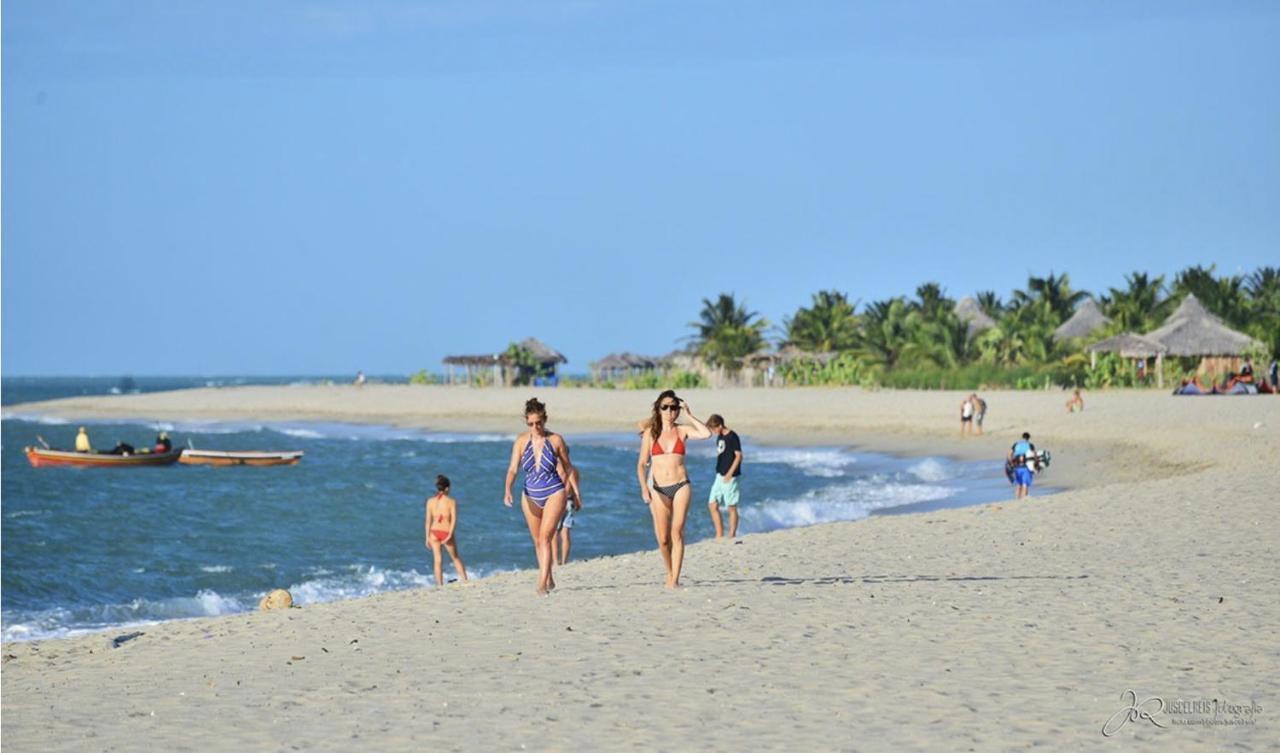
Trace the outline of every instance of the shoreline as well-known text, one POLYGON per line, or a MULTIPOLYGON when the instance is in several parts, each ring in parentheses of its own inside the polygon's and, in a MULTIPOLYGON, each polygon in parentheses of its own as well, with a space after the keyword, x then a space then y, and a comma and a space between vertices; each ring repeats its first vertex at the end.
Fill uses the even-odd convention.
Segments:
MULTIPOLYGON (((630 433, 630 422, 617 416, 644 417, 651 392, 589 389, 512 389, 395 385, 287 386, 198 388, 133 395, 86 396, 4 406, 4 415, 19 418, 35 416, 68 420, 117 420, 137 423, 187 421, 346 423, 450 433, 517 433, 523 430, 518 413, 523 400, 535 392, 550 403, 551 429, 563 433, 630 433)), ((949 403, 958 403, 963 392, 864 391, 859 388, 790 388, 786 389, 682 390, 704 419, 710 412, 724 413, 730 426, 763 446, 830 446, 909 457, 936 455, 964 461, 997 459, 1031 420, 989 419, 984 436, 962 438, 949 403), (864 415, 847 407, 860 401, 920 403, 932 410, 864 415), (769 415, 767 405, 780 401, 781 421, 769 415)), ((1141 445, 1112 435, 1084 440, 1052 435, 1054 485, 1062 490, 1143 477, 1158 468, 1159 475, 1195 472, 1204 464, 1166 457, 1141 445)), ((1057 403, 1058 392, 1007 391, 983 394, 1026 402, 1057 403)), ((1167 398, 1147 391, 1116 391, 1107 397, 1167 398)), ((1045 434, 1034 432, 1033 442, 1045 434)))
MULTIPOLYGON (((392 592, 282 611, 159 623, 117 649, 102 634, 5 645, 3 687, 6 745, 16 750, 129 749, 139 738, 161 747, 341 750, 355 745, 383 750, 668 747, 672 740, 696 749, 853 747, 874 751, 1019 748, 1088 749, 1099 745, 1101 725, 1123 708, 1122 692, 1166 699, 1219 698, 1264 709, 1255 726, 1219 727, 1131 722, 1118 734, 1127 750, 1265 748, 1279 726, 1280 663, 1271 644, 1280 609, 1274 597, 1280 470, 1255 450, 1280 446, 1280 401, 1258 398, 1199 401, 1127 392, 1087 394, 1088 411, 1065 415, 1059 393, 989 393, 988 438, 961 441, 952 434, 960 393, 759 390, 685 394, 700 417, 714 409, 743 433, 881 450, 880 438, 948 457, 1002 452, 1009 435, 1026 427, 1081 484, 1048 497, 788 529, 689 546, 684 591, 661 589, 661 566, 653 550, 569 563, 552 598, 535 598, 529 572, 499 573, 473 584, 392 592)), ((359 402, 371 418, 399 411, 413 420, 478 426, 501 419, 528 394, 461 395, 449 404, 414 403, 442 393, 286 396, 227 391, 228 395, 198 407, 212 419, 232 394, 249 411, 274 400, 269 421, 311 410, 330 422, 359 402)), ((635 396, 572 395, 567 389, 551 398, 552 429, 570 430, 574 419, 607 423, 635 413, 635 396)), ((167 393, 140 410, 134 400, 113 401, 109 411, 175 418, 192 393, 167 393)), ((89 416, 85 402, 69 400, 71 415, 89 416)))

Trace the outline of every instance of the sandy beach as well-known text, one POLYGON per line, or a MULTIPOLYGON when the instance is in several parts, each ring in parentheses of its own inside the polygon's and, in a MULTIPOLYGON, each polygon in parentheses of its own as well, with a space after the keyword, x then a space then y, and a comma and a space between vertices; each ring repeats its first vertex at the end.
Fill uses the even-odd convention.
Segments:
MULTIPOLYGON (((888 516, 697 544, 687 552, 684 590, 665 592, 658 555, 651 551, 572 563, 556 573, 560 587, 550 599, 534 596, 532 573, 510 573, 443 589, 406 591, 285 611, 165 623, 113 649, 114 631, 70 639, 3 645, 4 748, 15 751, 210 750, 977 750, 1274 750, 1280 737, 1280 653, 1276 645, 1280 475, 1280 400, 1272 398, 1178 398, 1151 392, 1086 393, 1087 411, 1067 415, 1062 392, 989 392, 985 437, 960 438, 959 393, 796 389, 682 392, 700 417, 715 411, 753 442, 836 444, 895 452, 999 458, 1022 430, 1055 454, 1047 482, 1070 489, 1048 497, 912 515, 888 516), (1114 719, 1110 738, 1102 727, 1128 706, 1127 690, 1151 714, 1114 719)), ((74 399, 7 407, 6 415, 92 419, 315 421, 364 422, 457 431, 518 431, 522 400, 535 393, 547 399, 553 430, 622 432, 647 412, 653 393, 598 390, 509 390, 369 385, 365 387, 246 387, 74 399)))

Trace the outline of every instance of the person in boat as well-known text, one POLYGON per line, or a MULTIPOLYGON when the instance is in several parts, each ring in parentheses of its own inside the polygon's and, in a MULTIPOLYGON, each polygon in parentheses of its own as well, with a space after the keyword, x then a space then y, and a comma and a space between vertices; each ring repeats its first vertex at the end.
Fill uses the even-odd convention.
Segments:
POLYGON ((437 494, 426 502, 425 511, 426 546, 432 551, 434 560, 434 573, 436 586, 444 585, 442 565, 442 549, 448 552, 460 580, 464 582, 468 580, 467 574, 459 553, 456 538, 456 528, 458 520, 456 500, 449 496, 450 482, 446 476, 438 475, 436 479, 437 494))
POLYGON ((679 399, 673 390, 664 390, 653 404, 648 426, 642 437, 637 467, 642 499, 650 508, 658 547, 667 573, 666 586, 673 589, 679 587, 684 553, 684 528, 693 491, 685 464, 686 440, 702 440, 712 437, 712 431, 691 413, 688 403, 679 399), (679 425, 675 422, 683 411, 691 425, 679 425), (647 470, 651 470, 651 481, 647 480, 647 470))
POLYGON ((80 426, 78 432, 75 442, 75 452, 92 453, 93 449, 85 426, 80 426))
POLYGON ((129 456, 135 454, 135 448, 126 442, 120 441, 113 449, 109 451, 109 454, 125 456, 129 456))
POLYGON ((172 443, 167 434, 168 433, 162 431, 158 435, 153 450, 156 453, 160 454, 172 452, 172 443))
POLYGON ((509 507, 513 506, 512 486, 520 469, 525 473, 522 494, 522 509, 535 549, 539 570, 536 592, 544 596, 555 587, 551 541, 567 505, 566 484, 571 488, 580 506, 581 498, 567 444, 561 435, 548 431, 546 405, 534 397, 525 403, 525 421, 529 430, 519 435, 514 442, 505 481, 504 504, 509 507))

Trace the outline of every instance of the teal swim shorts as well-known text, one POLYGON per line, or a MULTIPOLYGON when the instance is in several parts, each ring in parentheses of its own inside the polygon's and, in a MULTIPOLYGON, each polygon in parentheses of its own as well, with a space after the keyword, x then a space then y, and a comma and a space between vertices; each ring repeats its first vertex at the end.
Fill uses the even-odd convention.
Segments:
POLYGON ((725 481, 722 475, 716 474, 710 493, 708 504, 718 504, 722 507, 727 506, 737 506, 740 500, 739 477, 734 477, 729 481, 725 481))

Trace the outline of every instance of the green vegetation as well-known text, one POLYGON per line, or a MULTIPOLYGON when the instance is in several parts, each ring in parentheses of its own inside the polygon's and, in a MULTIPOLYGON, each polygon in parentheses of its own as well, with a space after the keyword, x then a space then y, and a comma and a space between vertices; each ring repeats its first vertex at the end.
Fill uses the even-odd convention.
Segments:
MULTIPOLYGON (((1247 276, 1217 276, 1212 266, 1183 269, 1168 286, 1163 277, 1135 271, 1125 277, 1125 287, 1113 287, 1096 298, 1102 312, 1113 321, 1084 340, 1058 342, 1053 333, 1090 294, 1072 287, 1067 273, 1029 278, 1025 288, 1013 291, 1007 302, 991 290, 975 294, 976 309, 992 319, 992 326, 979 329, 957 314, 955 303, 936 282, 919 286, 912 297, 897 297, 868 303, 859 314, 844 292, 825 290, 814 294, 811 303, 784 319, 784 333, 778 345, 804 351, 778 367, 783 381, 791 385, 852 385, 931 389, 1021 388, 1138 386, 1155 383, 1152 362, 1146 380, 1139 380, 1131 360, 1101 353, 1094 368, 1084 350, 1085 345, 1123 331, 1146 332, 1159 326, 1188 293, 1194 293, 1207 310, 1263 343, 1263 350, 1253 355, 1264 362, 1280 356, 1280 268, 1264 267, 1247 276)), ((702 355, 725 352, 725 345, 716 344, 719 331, 738 331, 746 323, 745 309, 726 293, 714 304, 706 300, 695 340, 702 355)), ((1176 384, 1176 378, 1195 369, 1197 359, 1169 359, 1165 365, 1165 381, 1176 384)), ((733 351, 738 363, 750 352, 741 347, 733 351)))
POLYGON ((732 294, 721 294, 715 302, 704 298, 699 320, 689 325, 696 330, 696 334, 691 338, 698 354, 711 366, 734 372, 741 368, 746 357, 760 350, 765 344, 764 331, 768 324, 755 312, 748 312, 744 305, 737 302, 732 294))

